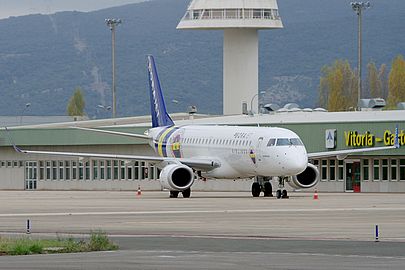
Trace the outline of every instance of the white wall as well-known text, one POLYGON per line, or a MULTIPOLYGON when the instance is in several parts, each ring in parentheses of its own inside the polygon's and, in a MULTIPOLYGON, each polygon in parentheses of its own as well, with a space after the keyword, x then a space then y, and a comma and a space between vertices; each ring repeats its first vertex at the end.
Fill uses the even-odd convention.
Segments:
MULTIPOLYGON (((224 65, 223 76, 223 81, 224 89, 223 98, 224 102, 223 107, 225 115, 240 114, 242 113, 242 103, 247 102, 249 111, 251 101, 255 94, 259 93, 258 84, 258 31, 255 29, 226 29, 224 32, 224 46, 223 61, 224 65)), ((258 104, 258 99, 256 96, 253 102, 254 111, 257 112, 258 104)))
POLYGON ((0 181, 0 189, 3 190, 22 190, 25 188, 24 173, 24 169, 23 167, 21 168, 1 168, 0 181))

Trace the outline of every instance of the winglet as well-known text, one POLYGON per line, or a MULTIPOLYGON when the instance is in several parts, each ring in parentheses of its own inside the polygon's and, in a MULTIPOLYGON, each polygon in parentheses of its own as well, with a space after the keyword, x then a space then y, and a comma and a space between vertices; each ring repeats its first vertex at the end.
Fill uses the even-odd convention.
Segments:
POLYGON ((7 127, 4 127, 8 137, 9 141, 12 145, 15 151, 19 153, 24 153, 24 151, 23 151, 19 148, 18 148, 14 142, 10 133, 7 127))
POLYGON ((397 123, 395 131, 395 140, 394 144, 395 148, 398 148, 396 149, 400 148, 399 135, 399 127, 397 123))

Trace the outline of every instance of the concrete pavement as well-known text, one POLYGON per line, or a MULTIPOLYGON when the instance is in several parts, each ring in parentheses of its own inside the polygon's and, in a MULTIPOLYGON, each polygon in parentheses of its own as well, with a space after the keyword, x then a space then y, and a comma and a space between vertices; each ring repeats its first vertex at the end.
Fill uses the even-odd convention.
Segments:
POLYGON ((30 218, 32 225, 32 237, 38 237, 75 234, 79 236, 98 229, 106 231, 121 247, 121 251, 102 253, 48 255, 20 257, 0 257, 0 269, 327 269, 402 269, 405 264, 405 194, 319 194, 319 200, 313 200, 311 193, 292 193, 289 200, 278 200, 274 198, 252 198, 249 193, 193 193, 190 199, 169 199, 167 192, 144 192, 140 197, 134 192, 17 192, 0 192, 0 231, 2 235, 14 235, 25 232, 25 221, 30 218), (374 243, 374 227, 377 223, 380 228, 380 243, 374 243))

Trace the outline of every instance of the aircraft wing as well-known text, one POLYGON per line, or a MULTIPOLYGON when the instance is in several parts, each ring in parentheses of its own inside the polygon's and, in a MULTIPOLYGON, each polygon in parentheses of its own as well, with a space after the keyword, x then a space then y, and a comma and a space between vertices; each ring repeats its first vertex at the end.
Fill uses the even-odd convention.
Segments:
POLYGON ((144 156, 128 155, 112 154, 90 153, 66 152, 41 151, 27 150, 21 149, 16 146, 13 147, 17 152, 25 154, 44 155, 62 156, 66 157, 89 158, 109 159, 132 160, 140 160, 147 161, 152 163, 156 163, 165 162, 169 164, 172 163, 181 163, 195 169, 211 170, 215 168, 220 167, 220 163, 214 159, 194 158, 174 158, 154 156, 144 156))
MULTIPOLYGON (((67 157, 88 158, 110 159, 131 160, 140 160, 147 161, 152 163, 156 163, 165 162, 169 164, 172 163, 181 163, 195 169, 206 170, 211 170, 217 168, 221 166, 220 162, 216 160, 208 158, 176 158, 170 157, 148 156, 125 155, 119 154, 113 154, 91 153, 67 152, 45 151, 27 150, 21 149, 17 147, 10 136, 10 140, 16 152, 24 154, 44 155, 61 156, 67 157)), ((83 128, 77 128, 79 129, 116 135, 134 137, 146 139, 150 139, 150 137, 143 135, 134 134, 109 131, 98 130, 83 128)), ((8 132, 7 128, 4 129, 8 132)))
POLYGON ((70 127, 72 128, 80 130, 95 132, 121 136, 142 139, 150 140, 151 139, 149 136, 145 135, 130 133, 119 132, 106 130, 93 129, 89 128, 77 127, 70 127))
POLYGON ((371 148, 353 149, 334 151, 328 151, 322 152, 308 153, 308 158, 314 158, 331 157, 336 156, 342 158, 342 159, 349 155, 360 153, 370 152, 382 150, 395 149, 399 147, 395 146, 388 146, 386 147, 375 147, 371 148))

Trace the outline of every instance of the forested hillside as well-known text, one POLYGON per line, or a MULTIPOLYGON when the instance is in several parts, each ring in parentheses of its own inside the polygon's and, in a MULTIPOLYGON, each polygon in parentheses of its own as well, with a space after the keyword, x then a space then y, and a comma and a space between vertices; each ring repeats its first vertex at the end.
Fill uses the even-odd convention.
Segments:
MULTIPOLYGON (((217 114, 222 112, 222 31, 178 31, 176 27, 188 4, 189 0, 157 0, 86 13, 76 12, 64 12, 51 15, 32 15, 0 20, 0 115, 20 115, 27 101, 32 104, 25 114, 42 115, 66 115, 66 106, 75 89, 79 86, 85 91, 86 111, 90 118, 108 116, 97 108, 98 104, 111 105, 111 34, 103 20, 107 18, 120 18, 124 23, 117 28, 117 72, 118 116, 149 114, 149 107, 146 65, 146 54, 154 54, 161 79, 167 101, 177 99, 178 103, 167 102, 170 111, 184 111, 189 104, 198 106, 199 112, 217 114)), ((265 102, 296 102, 306 107, 316 106, 321 66, 332 63, 336 58, 347 59, 354 68, 357 60, 357 19, 347 0, 279 0, 279 7, 285 29, 260 32, 260 91, 266 90, 265 102)), ((372 58, 377 64, 390 63, 397 54, 405 54, 405 37, 404 33, 405 17, 405 0, 374 0, 372 8, 364 13, 364 65, 372 58)))

